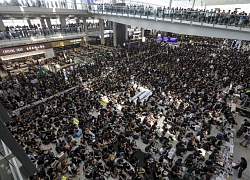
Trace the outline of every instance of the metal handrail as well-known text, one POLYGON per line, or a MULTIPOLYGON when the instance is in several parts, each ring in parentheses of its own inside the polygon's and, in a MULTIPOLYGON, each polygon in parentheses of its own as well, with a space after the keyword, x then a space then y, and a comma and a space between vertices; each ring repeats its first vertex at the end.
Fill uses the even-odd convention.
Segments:
POLYGON ((190 8, 186 9, 178 8, 171 8, 160 7, 156 8, 145 6, 132 6, 127 5, 123 6, 118 6, 111 4, 88 4, 88 10, 90 13, 107 14, 120 15, 134 17, 149 18, 160 19, 165 20, 165 19, 185 21, 196 22, 204 23, 216 25, 223 25, 226 27, 230 26, 234 26, 242 28, 250 27, 250 14, 246 15, 234 13, 228 13, 215 11, 211 12, 211 11, 200 10, 198 9, 194 10, 190 8))

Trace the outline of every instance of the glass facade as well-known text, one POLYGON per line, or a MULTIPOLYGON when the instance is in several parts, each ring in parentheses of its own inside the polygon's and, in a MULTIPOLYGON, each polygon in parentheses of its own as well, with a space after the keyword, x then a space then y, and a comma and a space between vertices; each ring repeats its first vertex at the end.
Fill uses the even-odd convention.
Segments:
POLYGON ((85 9, 86 6, 84 5, 86 1, 84 0, 46 0, 42 1, 38 0, 0 0, 0 6, 16 6, 31 7, 48 8, 53 8, 70 9, 85 9))
POLYGON ((1 140, 0 138, 0 179, 9 180, 14 180, 14 178, 11 171, 11 163, 6 159, 5 158, 6 154, 1 140))

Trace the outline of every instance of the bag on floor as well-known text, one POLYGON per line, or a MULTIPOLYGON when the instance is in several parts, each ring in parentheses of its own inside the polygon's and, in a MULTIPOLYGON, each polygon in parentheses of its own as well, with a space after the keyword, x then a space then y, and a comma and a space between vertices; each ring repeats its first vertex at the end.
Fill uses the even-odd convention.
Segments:
POLYGON ((133 135, 133 139, 135 140, 139 139, 139 136, 137 135, 133 135))
POLYGON ((149 120, 146 124, 148 126, 146 127, 151 127, 151 124, 149 120))
POLYGON ((64 152, 61 152, 58 156, 58 159, 61 163, 66 157, 65 155, 64 152))
POLYGON ((76 137, 81 137, 82 133, 79 129, 76 134, 76 137))
POLYGON ((145 139, 142 141, 144 144, 149 144, 149 140, 145 139))
POLYGON ((218 133, 216 137, 217 138, 220 140, 222 140, 224 136, 223 134, 219 133, 218 133))

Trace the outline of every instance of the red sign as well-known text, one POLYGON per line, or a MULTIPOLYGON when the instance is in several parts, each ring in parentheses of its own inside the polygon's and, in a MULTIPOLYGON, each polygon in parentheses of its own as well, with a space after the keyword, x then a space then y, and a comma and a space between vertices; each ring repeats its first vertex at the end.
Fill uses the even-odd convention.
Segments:
POLYGON ((4 56, 7 55, 20 53, 34 51, 45 49, 51 48, 52 47, 51 43, 45 43, 43 44, 33 44, 25 46, 13 47, 6 48, 0 49, 0 56, 4 56))

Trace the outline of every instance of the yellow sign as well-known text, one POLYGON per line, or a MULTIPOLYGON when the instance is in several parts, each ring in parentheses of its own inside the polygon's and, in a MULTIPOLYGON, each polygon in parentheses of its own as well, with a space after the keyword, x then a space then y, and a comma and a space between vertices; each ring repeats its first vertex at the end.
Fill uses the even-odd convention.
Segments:
POLYGON ((60 47, 74 44, 78 44, 84 41, 83 40, 82 38, 78 39, 68 40, 62 41, 52 42, 51 45, 52 43, 52 47, 60 47))
POLYGON ((78 120, 75 118, 73 118, 73 124, 78 125, 79 124, 79 120, 78 120))

